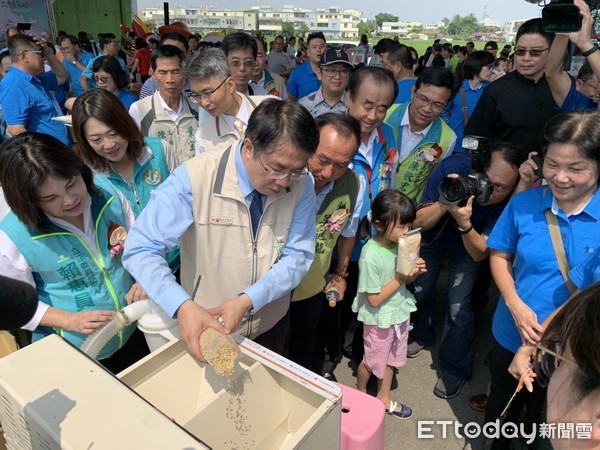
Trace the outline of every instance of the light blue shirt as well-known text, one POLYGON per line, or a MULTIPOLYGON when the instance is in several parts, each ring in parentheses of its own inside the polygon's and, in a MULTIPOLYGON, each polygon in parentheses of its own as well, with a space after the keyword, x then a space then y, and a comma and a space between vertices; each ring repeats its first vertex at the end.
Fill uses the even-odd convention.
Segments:
MULTIPOLYGON (((122 260, 125 267, 141 285, 148 295, 161 306, 166 313, 174 317, 180 305, 192 297, 175 280, 165 260, 165 253, 178 244, 180 238, 194 222, 193 213, 193 195, 187 166, 179 166, 153 194, 148 204, 129 231, 122 260)), ((242 291, 250 297, 255 311, 287 294, 300 283, 313 261, 316 237, 314 180, 308 177, 301 197, 296 206, 286 244, 279 259, 259 281, 242 291)), ((248 178, 242 161, 240 147, 237 148, 235 160, 239 186, 248 206, 250 202, 249 196, 254 188, 248 178)), ((224 273, 224 279, 232 274, 224 273)))
MULTIPOLYGON (((70 81, 71 85, 71 89, 74 97, 77 97, 84 94, 85 92, 80 82, 80 77, 83 71, 77 68, 77 66, 65 58, 64 58, 62 62, 63 65, 69 74, 70 81)), ((82 50, 80 59, 77 62, 85 67, 93 60, 95 59, 94 55, 86 51, 82 50)))

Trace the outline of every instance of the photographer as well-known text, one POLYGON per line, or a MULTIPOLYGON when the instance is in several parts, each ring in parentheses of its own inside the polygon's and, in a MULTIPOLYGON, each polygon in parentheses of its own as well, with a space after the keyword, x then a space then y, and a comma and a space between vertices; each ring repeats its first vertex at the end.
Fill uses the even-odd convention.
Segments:
POLYGON ((472 346, 474 330, 474 313, 470 305, 471 292, 478 275, 481 261, 487 258, 489 251, 486 245, 486 239, 516 186, 519 178, 518 168, 524 160, 522 148, 506 143, 498 143, 490 147, 488 157, 483 157, 485 169, 474 178, 465 176, 470 174, 472 165, 471 156, 456 153, 440 163, 429 179, 423 202, 418 209, 415 226, 424 229, 421 256, 426 262, 429 271, 414 282, 417 303, 412 340, 409 345, 408 357, 416 357, 426 345, 431 345, 435 342, 434 323, 436 284, 445 259, 448 267, 448 309, 439 351, 439 362, 443 371, 434 389, 434 394, 441 398, 449 399, 458 395, 463 384, 472 374, 472 346), (456 184, 471 187, 458 203, 447 204, 448 198, 457 193, 456 184), (449 177, 455 180, 453 189, 444 189, 449 177))

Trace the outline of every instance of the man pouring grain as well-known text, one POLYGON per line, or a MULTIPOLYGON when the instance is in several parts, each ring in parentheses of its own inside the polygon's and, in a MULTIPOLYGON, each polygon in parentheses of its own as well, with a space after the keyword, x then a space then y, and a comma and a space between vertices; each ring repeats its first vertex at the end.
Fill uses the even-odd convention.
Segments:
POLYGON ((180 334, 192 355, 204 361, 198 338, 207 327, 223 332, 235 331, 278 353, 282 353, 288 328, 290 293, 306 274, 313 260, 316 234, 314 215, 315 194, 313 179, 307 176, 306 162, 318 145, 319 136, 314 120, 302 106, 273 99, 262 102, 251 114, 244 138, 224 151, 208 151, 184 163, 154 192, 153 197, 130 231, 123 258, 124 265, 156 302, 170 315, 179 319, 180 334), (164 253, 181 242, 181 286, 176 282, 164 259, 164 253), (215 320, 219 315, 224 324, 215 320))

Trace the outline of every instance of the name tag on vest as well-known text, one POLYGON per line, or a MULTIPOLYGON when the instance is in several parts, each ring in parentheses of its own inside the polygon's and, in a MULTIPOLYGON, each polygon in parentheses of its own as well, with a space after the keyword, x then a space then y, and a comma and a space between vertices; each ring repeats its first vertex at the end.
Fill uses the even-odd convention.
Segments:
POLYGON ((211 217, 210 220, 210 224, 223 225, 228 225, 232 224, 234 218, 230 217, 211 217))

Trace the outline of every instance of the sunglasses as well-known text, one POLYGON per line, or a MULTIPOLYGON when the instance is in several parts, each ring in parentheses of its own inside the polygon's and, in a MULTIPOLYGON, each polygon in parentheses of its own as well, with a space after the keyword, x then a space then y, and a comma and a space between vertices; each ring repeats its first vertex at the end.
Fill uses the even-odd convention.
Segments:
POLYGON ((543 53, 549 50, 549 48, 541 49, 516 48, 514 53, 518 56, 525 56, 528 52, 530 56, 534 58, 541 57, 543 53))

